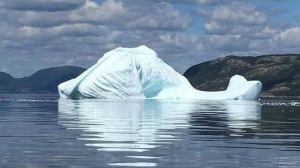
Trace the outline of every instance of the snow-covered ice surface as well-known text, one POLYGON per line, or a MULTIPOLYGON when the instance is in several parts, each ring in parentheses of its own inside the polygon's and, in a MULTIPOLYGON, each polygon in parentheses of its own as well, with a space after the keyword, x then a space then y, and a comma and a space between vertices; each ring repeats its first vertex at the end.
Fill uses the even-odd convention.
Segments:
POLYGON ((110 99, 191 99, 214 100, 257 100, 260 96, 262 85, 260 81, 247 81, 244 77, 237 75, 233 76, 230 80, 227 90, 224 91, 212 92, 201 91, 194 89, 185 77, 178 73, 171 67, 161 60, 156 52, 145 46, 141 46, 136 48, 118 48, 108 52, 94 65, 76 78, 63 83, 58 86, 59 94, 61 98, 80 99, 87 98, 110 99))

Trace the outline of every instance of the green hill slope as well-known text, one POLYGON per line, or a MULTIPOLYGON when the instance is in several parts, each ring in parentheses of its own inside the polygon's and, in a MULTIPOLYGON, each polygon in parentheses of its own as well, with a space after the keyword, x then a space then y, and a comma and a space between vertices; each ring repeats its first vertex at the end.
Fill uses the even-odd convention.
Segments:
POLYGON ((190 82, 195 88, 202 90, 213 91, 226 90, 230 77, 236 74, 242 75, 248 80, 260 80, 263 85, 263 96, 300 96, 300 55, 292 54, 287 55, 271 55, 255 57, 246 57, 230 56, 219 58, 218 59, 202 63, 201 63, 190 68, 183 74, 190 82))
POLYGON ((76 77, 86 70, 86 69, 80 67, 70 66, 66 66, 62 67, 59 67, 51 68, 40 70, 32 75, 28 77, 20 78, 14 78, 7 74, 2 72, 0 72, 0 92, 3 93, 57 93, 57 86, 61 83, 74 78, 76 77))

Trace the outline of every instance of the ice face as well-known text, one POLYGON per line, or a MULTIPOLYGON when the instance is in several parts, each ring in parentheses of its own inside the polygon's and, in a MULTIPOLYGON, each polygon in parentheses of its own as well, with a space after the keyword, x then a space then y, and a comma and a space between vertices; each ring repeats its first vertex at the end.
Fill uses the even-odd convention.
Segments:
POLYGON ((88 98, 111 99, 182 99, 233 100, 239 99, 248 100, 257 100, 260 95, 262 84, 258 81, 247 81, 244 77, 237 75, 233 76, 226 91, 214 92, 207 92, 194 89, 185 77, 178 73, 171 67, 162 61, 158 56, 156 52, 145 46, 141 46, 136 48, 118 48, 108 52, 93 66, 76 78, 63 83, 58 86, 59 93, 61 98, 79 99, 88 98))

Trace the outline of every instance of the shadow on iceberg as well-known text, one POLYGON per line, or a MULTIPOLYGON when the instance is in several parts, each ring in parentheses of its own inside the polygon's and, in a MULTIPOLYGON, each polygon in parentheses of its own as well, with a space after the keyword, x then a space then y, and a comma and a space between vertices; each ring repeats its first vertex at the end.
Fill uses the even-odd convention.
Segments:
POLYGON ((185 77, 178 73, 171 67, 161 60, 158 56, 156 52, 145 46, 141 46, 136 48, 118 48, 108 52, 93 66, 76 78, 61 84, 58 87, 59 94, 61 98, 78 99, 90 98, 107 99, 190 99, 215 100, 257 100, 260 96, 262 85, 260 81, 248 81, 242 76, 236 75, 231 78, 227 90, 218 92, 210 92, 195 90, 185 77))

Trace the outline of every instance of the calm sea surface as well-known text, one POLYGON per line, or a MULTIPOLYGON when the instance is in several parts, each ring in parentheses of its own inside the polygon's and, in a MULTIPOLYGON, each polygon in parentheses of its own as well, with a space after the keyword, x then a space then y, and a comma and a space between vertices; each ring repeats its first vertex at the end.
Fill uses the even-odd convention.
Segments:
POLYGON ((198 101, 176 100, 81 100, 77 101, 67 100, 58 100, 57 95, 0 95, 0 167, 127 167, 191 167, 195 168, 210 167, 300 167, 300 104, 296 101, 198 101))

